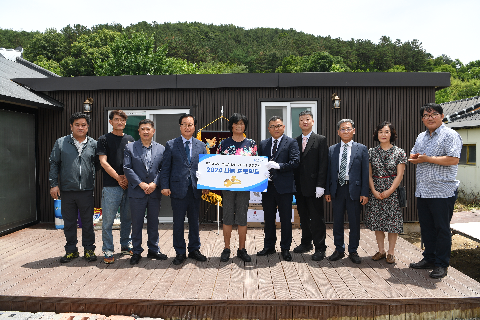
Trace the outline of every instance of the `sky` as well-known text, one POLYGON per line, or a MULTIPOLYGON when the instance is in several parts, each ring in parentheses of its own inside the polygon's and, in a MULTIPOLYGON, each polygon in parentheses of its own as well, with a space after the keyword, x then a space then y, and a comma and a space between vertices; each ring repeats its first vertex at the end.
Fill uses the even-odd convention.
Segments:
POLYGON ((48 27, 59 30, 68 25, 80 24, 90 28, 96 24, 119 23, 125 27, 142 21, 162 23, 169 22, 199 22, 216 25, 230 24, 247 29, 262 27, 292 29, 310 34, 344 39, 368 39, 377 44, 381 36, 389 36, 394 42, 397 38, 404 42, 416 39, 420 41, 424 49, 435 57, 444 54, 465 64, 471 61, 480 60, 480 33, 475 25, 480 11, 480 1, 476 0, 392 0, 388 1, 368 0, 340 0, 334 1, 288 0, 245 0, 241 1, 215 0, 194 1, 190 0, 175 1, 155 0, 132 1, 120 0, 88 0, 78 1, 42 0, 24 0, 20 1, 4 1, 0 6, 0 28, 5 29, 32 31, 45 31, 48 27))

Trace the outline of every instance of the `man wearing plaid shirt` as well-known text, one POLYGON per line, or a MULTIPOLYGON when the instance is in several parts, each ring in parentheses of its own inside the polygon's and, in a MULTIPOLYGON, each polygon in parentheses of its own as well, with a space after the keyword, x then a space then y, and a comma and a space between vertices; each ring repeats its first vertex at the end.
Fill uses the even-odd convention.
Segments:
POLYGON ((460 183, 456 178, 459 160, 462 147, 462 141, 460 135, 455 131, 447 127, 443 123, 444 114, 441 105, 430 103, 423 106, 419 111, 427 130, 419 134, 411 151, 409 162, 417 165, 416 178, 416 188, 417 208, 422 237, 425 247, 423 254, 424 258, 420 262, 410 264, 410 268, 421 269, 434 269, 429 275, 433 278, 444 278, 447 274, 451 250, 451 242, 450 221, 453 214, 454 204, 457 197, 457 189, 460 183))

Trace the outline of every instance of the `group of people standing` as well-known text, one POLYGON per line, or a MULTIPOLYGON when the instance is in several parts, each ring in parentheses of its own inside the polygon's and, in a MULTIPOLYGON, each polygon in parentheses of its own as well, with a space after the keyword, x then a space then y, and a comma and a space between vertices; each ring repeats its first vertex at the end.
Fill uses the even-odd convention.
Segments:
MULTIPOLYGON (((328 147, 326 138, 312 131, 315 119, 309 110, 299 113, 299 124, 302 134, 295 139, 286 136, 282 117, 274 116, 268 120, 268 130, 271 136, 258 144, 244 135, 249 122, 246 116, 236 113, 230 117, 228 127, 233 136, 222 141, 216 150, 219 155, 268 156, 268 188, 262 195, 265 224, 264 246, 256 256, 265 256, 276 252, 276 230, 275 221, 277 209, 281 220, 280 248, 282 260, 291 261, 290 249, 292 241, 292 201, 295 194, 302 232, 301 243, 292 250, 297 253, 305 253, 315 249, 311 260, 320 261, 326 257, 326 231, 323 199, 332 203, 333 219, 334 252, 327 258, 332 262, 345 257, 344 224, 344 212, 348 214, 349 230, 348 258, 355 264, 362 263, 358 251, 360 236, 360 213, 364 205, 364 224, 376 234, 378 249, 372 260, 386 259, 387 263, 395 263, 395 244, 399 233, 403 233, 403 218, 396 191, 402 180, 407 160, 405 151, 393 144, 398 136, 391 122, 380 123, 373 133, 373 140, 380 144, 372 149, 353 141, 355 125, 352 119, 343 119, 337 123, 337 133, 342 142, 328 147), (385 248, 385 232, 388 233, 388 249, 385 248)), ((192 115, 184 114, 179 119, 181 136, 167 142, 165 147, 152 140, 155 130, 153 121, 147 119, 140 121, 138 130, 141 138, 137 141, 123 133, 127 117, 123 111, 115 110, 109 116, 113 131, 99 138, 98 142, 87 136, 89 121, 88 115, 77 113, 70 118, 72 134, 57 140, 50 157, 50 174, 51 196, 56 199, 62 194, 62 211, 66 241, 66 254, 59 260, 64 263, 78 257, 76 230, 77 209, 82 217, 84 257, 89 261, 96 261, 92 218, 94 174, 99 163, 103 169, 102 211, 103 216, 102 231, 104 263, 114 263, 112 226, 118 207, 121 215, 120 245, 122 254, 131 254, 130 264, 137 264, 141 258, 143 218, 147 210, 148 258, 163 260, 167 259, 158 246, 158 217, 161 195, 171 196, 173 213, 173 245, 177 255, 172 262, 179 266, 187 257, 200 261, 208 259, 200 252, 199 211, 201 194, 209 191, 197 189, 199 154, 206 154, 206 144, 194 138, 196 120, 192 115), (188 248, 184 238, 184 221, 186 215, 189 223, 188 248)), ((455 178, 462 145, 461 137, 442 123, 443 111, 440 105, 426 104, 419 111, 427 130, 419 135, 407 161, 417 165, 417 196, 418 212, 425 248, 423 261, 410 264, 410 268, 431 269, 430 277, 439 278, 446 276, 449 262, 451 237, 449 227, 459 182, 455 178)), ((224 247, 219 260, 226 262, 231 258, 230 243, 233 224, 238 226, 239 242, 236 256, 247 263, 252 260, 245 247, 247 231, 247 214, 250 196, 249 191, 223 191, 223 225, 224 247)))

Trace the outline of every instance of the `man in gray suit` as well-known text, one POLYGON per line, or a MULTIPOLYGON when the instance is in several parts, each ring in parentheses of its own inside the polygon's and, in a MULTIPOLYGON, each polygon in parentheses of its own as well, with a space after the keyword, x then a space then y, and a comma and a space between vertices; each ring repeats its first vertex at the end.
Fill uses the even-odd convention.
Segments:
POLYGON ((339 260, 345 256, 344 234, 344 213, 346 208, 350 227, 348 252, 350 260, 355 263, 360 264, 361 260, 357 252, 360 238, 360 219, 361 205, 365 205, 368 201, 369 189, 369 160, 367 147, 352 140, 355 133, 354 122, 349 119, 343 119, 338 122, 337 127, 341 142, 330 147, 328 157, 327 186, 326 184, 325 198, 327 202, 332 202, 333 215, 334 221, 333 230, 335 250, 333 254, 328 258, 331 261, 339 260))
POLYGON ((152 140, 155 131, 153 120, 145 119, 140 121, 138 130, 141 138, 133 143, 129 143, 125 146, 124 163, 124 173, 128 181, 128 195, 130 203, 132 224, 132 236, 133 254, 130 260, 131 265, 138 264, 144 249, 142 247, 142 234, 145 212, 147 209, 147 227, 148 241, 147 239, 148 253, 146 257, 159 260, 166 260, 167 256, 161 253, 158 246, 159 237, 158 228, 158 218, 160 207, 161 198, 160 187, 160 176, 161 164, 165 148, 161 145, 152 140))
POLYGON ((184 226, 185 214, 188 217, 189 229, 188 257, 200 261, 206 261, 206 257, 200 253, 199 220, 199 210, 202 191, 197 189, 197 175, 199 158, 199 154, 206 154, 206 145, 193 137, 195 130, 196 120, 191 114, 183 114, 179 120, 181 136, 167 142, 162 167, 161 176, 162 194, 166 196, 170 196, 173 210, 173 245, 176 252, 176 256, 173 261, 174 266, 183 263, 186 259, 186 245, 184 237, 184 226))

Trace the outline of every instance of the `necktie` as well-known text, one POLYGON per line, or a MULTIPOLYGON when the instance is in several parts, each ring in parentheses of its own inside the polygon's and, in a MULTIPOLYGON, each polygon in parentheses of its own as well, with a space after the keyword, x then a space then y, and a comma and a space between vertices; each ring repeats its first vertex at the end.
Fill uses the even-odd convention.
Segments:
POLYGON ((186 141, 185 144, 185 150, 188 162, 190 163, 191 161, 190 153, 190 149, 189 147, 190 141, 186 141))
POLYGON ((302 152, 304 152, 307 144, 307 137, 303 137, 302 146, 302 152))
POLYGON ((273 157, 277 151, 277 148, 278 140, 274 140, 274 142, 272 150, 272 159, 273 157))
POLYGON ((345 144, 343 148, 342 156, 341 161, 339 176, 339 183, 342 187, 345 183, 345 181, 347 162, 347 149, 348 145, 345 144))

